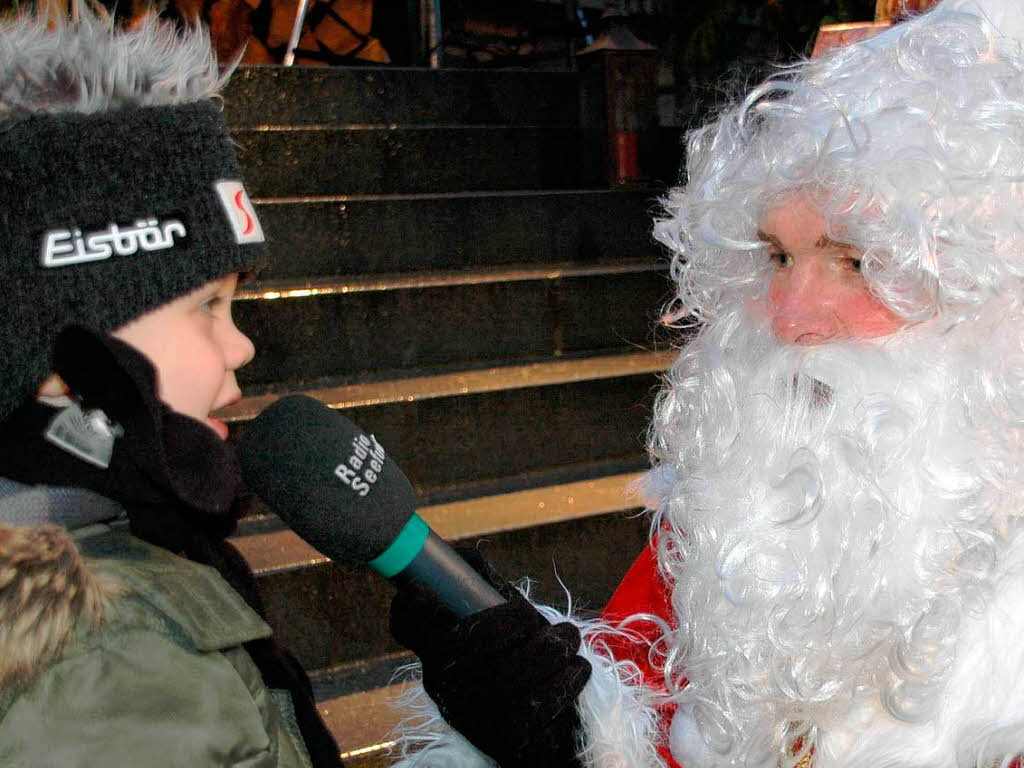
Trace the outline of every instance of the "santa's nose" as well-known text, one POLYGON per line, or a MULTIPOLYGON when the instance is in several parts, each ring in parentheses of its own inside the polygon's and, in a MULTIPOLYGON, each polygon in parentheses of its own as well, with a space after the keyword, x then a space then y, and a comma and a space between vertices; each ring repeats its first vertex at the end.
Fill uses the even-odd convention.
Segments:
POLYGON ((801 280, 802 275, 792 275, 790 279, 777 280, 772 287, 772 329, 777 338, 784 343, 803 345, 816 345, 831 342, 841 337, 841 324, 827 296, 827 288, 818 279, 801 280))
POLYGON ((780 312, 775 315, 772 324, 773 332, 779 340, 785 343, 810 346, 827 343, 840 337, 838 323, 831 313, 823 311, 807 311, 799 312, 780 312))

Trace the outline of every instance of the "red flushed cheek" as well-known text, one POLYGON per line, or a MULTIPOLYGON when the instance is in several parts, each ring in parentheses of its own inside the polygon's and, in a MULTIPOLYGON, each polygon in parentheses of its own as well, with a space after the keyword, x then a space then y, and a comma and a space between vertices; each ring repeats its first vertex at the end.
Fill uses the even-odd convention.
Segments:
POLYGON ((795 338, 805 332, 813 332, 834 341, 849 339, 869 340, 890 335, 904 327, 905 321, 886 307, 873 296, 866 287, 855 289, 825 281, 817 281, 807 290, 795 296, 782 281, 774 280, 766 298, 749 298, 746 305, 750 318, 766 327, 774 327, 777 319, 786 318, 794 325, 791 335, 795 338), (826 332, 817 321, 826 319, 829 327, 826 332))
POLYGON ((891 311, 868 292, 859 292, 835 298, 833 308, 845 327, 850 337, 856 339, 872 339, 893 334, 903 328, 906 321, 891 311))

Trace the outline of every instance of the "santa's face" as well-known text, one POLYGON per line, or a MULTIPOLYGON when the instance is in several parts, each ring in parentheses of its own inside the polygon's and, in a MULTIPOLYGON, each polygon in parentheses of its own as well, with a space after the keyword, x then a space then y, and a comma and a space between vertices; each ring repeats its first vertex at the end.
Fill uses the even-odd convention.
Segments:
POLYGON ((865 340, 890 335, 904 326, 904 320, 883 305, 871 292, 861 272, 862 253, 858 249, 827 235, 825 218, 812 203, 798 196, 794 196, 772 209, 761 219, 758 235, 765 244, 775 270, 770 286, 767 312, 772 330, 781 342, 802 345, 814 345, 843 340, 865 340))

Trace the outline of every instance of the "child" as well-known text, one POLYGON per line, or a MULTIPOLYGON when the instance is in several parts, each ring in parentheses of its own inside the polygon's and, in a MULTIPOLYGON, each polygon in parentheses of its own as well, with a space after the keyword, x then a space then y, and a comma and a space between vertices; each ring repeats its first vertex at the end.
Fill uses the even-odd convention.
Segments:
POLYGON ((75 20, 50 26, 32 15, 0 22, 0 257, 3 351, 0 381, 0 765, 339 766, 338 749, 316 714, 308 681, 295 661, 272 642, 269 628, 239 594, 255 595, 242 562, 223 540, 232 529, 240 480, 225 426, 209 414, 241 397, 234 373, 254 356, 253 344, 232 323, 230 306, 237 279, 262 261, 264 236, 241 182, 232 146, 215 97, 223 82, 206 34, 197 29, 180 33, 149 19, 130 31, 116 31, 107 20, 82 10, 75 20))

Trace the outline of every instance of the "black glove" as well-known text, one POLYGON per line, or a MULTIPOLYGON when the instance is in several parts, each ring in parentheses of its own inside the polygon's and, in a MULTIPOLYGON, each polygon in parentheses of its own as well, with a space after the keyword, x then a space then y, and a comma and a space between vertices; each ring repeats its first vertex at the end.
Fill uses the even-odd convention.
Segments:
POLYGON ((424 688, 437 705, 445 720, 503 768, 555 766, 562 768, 582 765, 576 757, 580 722, 575 701, 591 675, 590 663, 577 654, 581 641, 579 630, 568 622, 552 625, 492 569, 475 548, 459 548, 459 553, 507 599, 507 603, 458 619, 415 586, 401 588, 392 601, 390 613, 390 631, 397 641, 417 654, 422 662, 424 688))

